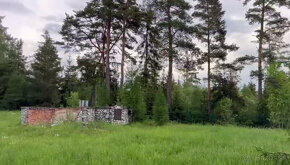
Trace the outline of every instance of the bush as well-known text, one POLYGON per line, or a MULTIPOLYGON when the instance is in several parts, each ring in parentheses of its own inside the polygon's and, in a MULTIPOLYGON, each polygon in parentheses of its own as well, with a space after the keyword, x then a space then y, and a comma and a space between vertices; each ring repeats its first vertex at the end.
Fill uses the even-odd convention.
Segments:
POLYGON ((71 92, 70 96, 67 98, 67 106, 71 108, 77 108, 79 105, 79 99, 80 101, 78 92, 71 92))
POLYGON ((290 122, 290 78, 288 77, 287 76, 285 72, 281 70, 280 65, 281 64, 274 64, 276 63, 272 64, 268 70, 268 76, 269 74, 268 82, 269 80, 268 87, 268 93, 269 95, 267 105, 270 111, 270 120, 273 125, 276 126, 283 128, 287 128, 289 126, 290 122))
POLYGON ((258 110, 258 102, 255 89, 252 89, 249 84, 249 86, 244 86, 241 91, 241 95, 244 101, 244 106, 242 107, 241 108, 239 112, 238 121, 240 124, 250 126, 254 126, 256 122, 257 124, 258 110))
POLYGON ((8 86, 6 91, 3 97, 3 100, 1 101, 0 99, 0 105, 2 103, 3 107, 2 108, 11 110, 20 109, 20 105, 21 107, 24 103, 25 105, 26 98, 25 100, 26 94, 26 90, 27 84, 24 76, 20 74, 13 72, 8 82, 8 86))
POLYGON ((154 103, 153 108, 153 118, 155 122, 159 125, 163 125, 167 123, 169 119, 168 107, 166 99, 162 91, 163 90, 159 90, 156 94, 154 103))
POLYGON ((133 116, 135 121, 142 121, 146 119, 146 104, 144 100, 144 96, 142 92, 141 86, 139 81, 137 79, 132 82, 127 82, 121 90, 120 92, 119 99, 119 103, 123 106, 124 106, 133 110, 133 116))
POLYGON ((204 122, 205 118, 206 118, 207 112, 205 108, 205 102, 204 91, 200 88, 192 85, 192 84, 187 83, 183 86, 179 85, 175 85, 174 87, 173 94, 173 106, 172 110, 170 114, 170 119, 173 120, 180 122, 187 123, 191 123, 204 122))
POLYGON ((234 121, 234 119, 232 115, 232 110, 231 108, 233 104, 232 100, 228 98, 224 98, 222 99, 218 102, 216 107, 215 110, 216 114, 217 122, 221 124, 226 124, 233 123, 234 121))

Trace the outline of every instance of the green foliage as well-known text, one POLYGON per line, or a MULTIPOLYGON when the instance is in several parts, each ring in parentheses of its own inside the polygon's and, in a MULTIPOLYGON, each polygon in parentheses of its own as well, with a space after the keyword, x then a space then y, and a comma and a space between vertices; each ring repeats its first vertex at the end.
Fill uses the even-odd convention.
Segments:
POLYGON ((175 85, 174 87, 173 96, 173 107, 171 112, 170 113, 170 119, 176 121, 186 123, 195 123, 200 122, 200 123, 204 122, 207 114, 207 112, 205 108, 205 102, 206 102, 204 94, 204 90, 196 86, 194 86, 188 83, 187 83, 183 86, 179 85, 175 85))
POLYGON ((67 106, 71 108, 75 108, 79 107, 79 102, 80 98, 79 100, 79 94, 76 92, 71 92, 70 96, 67 98, 67 106))
POLYGON ((103 82, 99 82, 97 85, 96 92, 96 106, 108 106, 110 102, 110 100, 108 92, 106 89, 106 87, 104 83, 103 82))
POLYGON ((69 59, 67 61, 67 65, 65 71, 64 76, 61 80, 61 91, 60 89, 61 97, 61 106, 62 104, 65 108, 67 106, 66 97, 67 99, 70 95, 72 91, 73 92, 77 91, 77 86, 78 88, 79 81, 77 77, 78 72, 76 70, 76 66, 72 65, 72 61, 73 62, 70 56, 69 55, 69 59))
POLYGON ((239 111, 238 122, 243 125, 252 126, 254 126, 256 122, 257 124, 258 114, 258 102, 257 95, 255 89, 251 88, 251 84, 247 86, 244 86, 241 90, 241 96, 244 101, 244 105, 239 111))
POLYGON ((288 77, 287 76, 285 72, 281 70, 280 65, 281 64, 274 63, 269 67, 268 72, 268 82, 269 80, 268 87, 268 92, 269 96, 267 101, 267 105, 270 111, 270 121, 276 126, 283 128, 289 126, 290 120, 290 78, 288 77))
POLYGON ((32 77, 30 87, 31 92, 30 93, 30 102, 32 105, 45 106, 59 106, 60 100, 59 88, 60 82, 60 76, 59 74, 62 69, 60 65, 60 59, 58 56, 56 47, 54 45, 53 41, 48 32, 45 32, 43 36, 44 40, 39 46, 37 51, 35 55, 35 61, 31 64, 32 70, 32 77))
POLYGON ((4 17, 0 17, 0 108, 13 109, 17 109, 21 105, 25 104, 24 99, 23 93, 26 88, 24 87, 25 75, 26 71, 25 68, 25 59, 22 53, 22 48, 23 42, 10 36, 7 32, 7 28, 2 25, 2 21, 4 17), (15 96, 15 98, 12 97, 15 96))
POLYGON ((155 99, 153 107, 153 118, 157 125, 163 125, 167 123, 169 119, 168 106, 166 99, 162 91, 163 90, 158 90, 158 91, 155 96, 155 99))
POLYGON ((231 99, 229 98, 224 98, 222 99, 218 102, 216 107, 215 109, 216 119, 218 123, 226 124, 231 123, 235 122, 234 121, 232 110, 233 103, 231 99))
POLYGON ((80 100, 89 100, 90 98, 91 86, 88 85, 84 83, 78 85, 78 90, 77 90, 80 100))
POLYGON ((1 164, 8 165, 21 165, 25 164, 38 165, 65 165, 69 164, 73 165, 80 164, 84 165, 95 164, 111 164, 126 165, 130 164, 147 165, 154 164, 179 165, 192 164, 205 165, 209 164, 222 165, 228 164, 235 165, 273 165, 272 161, 266 160, 260 157, 260 153, 253 149, 253 146, 262 146, 266 151, 290 153, 289 142, 286 142, 285 132, 281 130, 271 129, 255 129, 232 126, 189 125, 177 124, 170 124, 160 127, 149 126, 142 123, 138 123, 127 126, 112 125, 104 123, 92 123, 87 127, 83 127, 81 123, 65 123, 55 126, 22 126, 19 121, 20 119, 20 112, 2 112, 0 114, 0 156, 1 164))
POLYGON ((137 77, 137 79, 125 83, 123 87, 120 91, 119 99, 121 105, 131 109, 133 110, 133 116, 135 121, 142 121, 146 119, 146 104, 144 99, 144 95, 142 91, 141 85, 138 79, 137 77))
POLYGON ((282 152, 268 152, 266 151, 262 148, 256 148, 258 152, 260 152, 263 157, 268 161, 270 161, 276 164, 277 165, 289 165, 290 163, 290 154, 282 152))
POLYGON ((19 109, 20 109, 20 106, 24 104, 26 100, 26 94, 27 84, 25 78, 22 74, 19 74, 14 72, 11 76, 8 82, 7 90, 6 91, 3 98, 2 103, 4 107, 4 108, 12 110, 19 109))

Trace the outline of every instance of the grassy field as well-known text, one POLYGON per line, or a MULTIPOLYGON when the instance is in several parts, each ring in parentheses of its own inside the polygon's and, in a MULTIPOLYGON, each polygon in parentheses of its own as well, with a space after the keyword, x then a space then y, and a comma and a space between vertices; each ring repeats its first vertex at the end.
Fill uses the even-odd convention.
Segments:
POLYGON ((290 142, 286 132, 282 130, 260 129, 244 128, 232 126, 211 126, 170 124, 160 127, 151 126, 143 124, 135 124, 127 126, 117 126, 101 123, 92 123, 88 127, 84 127, 79 124, 73 123, 67 123, 56 126, 22 126, 20 123, 20 112, 0 112, 0 165, 21 165, 25 164, 30 165, 54 165, 77 164, 81 165, 90 164, 98 164, 102 165, 107 164, 127 165, 158 164, 166 165, 193 164, 201 165, 204 164, 214 165, 261 164, 272 164, 272 162, 264 160, 256 150, 255 146, 263 148, 268 151, 281 151, 290 153, 290 142))

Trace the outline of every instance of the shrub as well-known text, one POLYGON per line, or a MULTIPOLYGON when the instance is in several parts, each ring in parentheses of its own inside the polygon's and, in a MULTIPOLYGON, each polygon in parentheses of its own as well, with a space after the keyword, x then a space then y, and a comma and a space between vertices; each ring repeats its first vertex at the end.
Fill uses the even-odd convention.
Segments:
POLYGON ((26 98, 26 90, 27 84, 24 76, 15 72, 14 71, 9 79, 7 89, 3 97, 3 99, 2 101, 0 100, 0 107, 2 102, 3 107, 1 107, 7 109, 12 110, 19 109, 25 102, 26 101, 25 96, 26 98))
POLYGON ((222 99, 218 102, 216 107, 215 110, 216 114, 217 122, 220 123, 224 124, 233 123, 234 121, 232 114, 232 112, 231 108, 233 104, 232 100, 228 98, 224 98, 222 99))
POLYGON ((127 82, 121 90, 120 92, 119 99, 119 103, 123 106, 124 106, 133 110, 133 116, 135 121, 142 121, 146 119, 146 104, 144 100, 144 96, 141 87, 140 83, 137 78, 136 80, 129 82, 127 82))
POLYGON ((205 118, 206 118, 207 112, 205 108, 205 102, 204 91, 200 88, 191 84, 187 83, 183 86, 179 85, 175 85, 173 91, 173 106, 171 111, 170 112, 170 119, 173 120, 184 123, 189 123, 204 122, 205 118))
POLYGON ((67 98, 67 106, 71 108, 77 108, 79 105, 79 99, 80 101, 78 92, 71 92, 70 96, 67 98))
POLYGON ((153 118, 155 122, 159 125, 163 125, 168 122, 169 118, 168 107, 166 99, 162 91, 163 90, 158 90, 158 92, 156 94, 154 103, 153 108, 153 118))
POLYGON ((256 122, 257 124, 258 110, 258 102, 255 89, 252 89, 250 85, 246 86, 244 86, 241 91, 241 95, 244 101, 244 106, 242 107, 241 108, 239 112, 238 121, 240 124, 250 126, 254 126, 256 122))
POLYGON ((289 78, 283 70, 282 72, 280 64, 273 63, 269 68, 268 71, 269 78, 268 79, 269 83, 268 84, 268 93, 269 95, 267 105, 270 111, 270 120, 273 125, 276 126, 283 128, 287 127, 290 123, 290 80, 289 78))

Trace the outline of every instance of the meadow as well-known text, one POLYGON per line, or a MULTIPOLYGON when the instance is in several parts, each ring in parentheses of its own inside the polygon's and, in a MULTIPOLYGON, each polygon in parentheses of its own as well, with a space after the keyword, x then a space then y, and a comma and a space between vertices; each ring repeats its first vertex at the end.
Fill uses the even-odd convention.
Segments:
POLYGON ((0 111, 0 165, 56 165, 75 164, 84 165, 94 164, 141 165, 145 164, 176 165, 182 164, 235 165, 273 164, 273 162, 264 159, 255 147, 260 147, 267 151, 276 152, 285 152, 290 153, 290 144, 289 137, 286 131, 277 129, 269 129, 247 128, 232 126, 189 125, 172 123, 159 127, 148 124, 140 123, 124 126, 118 126, 98 122, 92 123, 85 127, 77 123, 65 123, 55 126, 22 126, 20 122, 20 112, 16 112, 0 111))

